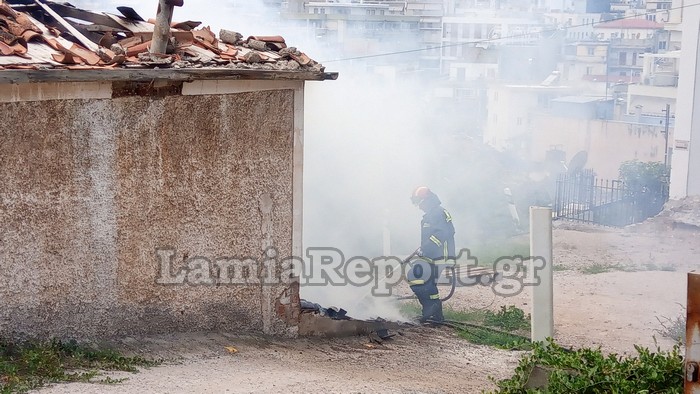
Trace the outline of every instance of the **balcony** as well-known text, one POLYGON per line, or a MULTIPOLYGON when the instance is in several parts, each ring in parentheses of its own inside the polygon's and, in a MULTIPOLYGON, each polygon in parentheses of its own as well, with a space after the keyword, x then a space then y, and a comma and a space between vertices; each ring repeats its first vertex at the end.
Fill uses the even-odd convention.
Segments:
POLYGON ((614 38, 610 40, 610 46, 612 51, 616 48, 644 48, 646 52, 653 52, 656 45, 654 38, 614 38))
POLYGON ((678 87, 678 80, 679 76, 674 73, 656 73, 650 75, 644 80, 644 84, 649 86, 670 87, 678 87))

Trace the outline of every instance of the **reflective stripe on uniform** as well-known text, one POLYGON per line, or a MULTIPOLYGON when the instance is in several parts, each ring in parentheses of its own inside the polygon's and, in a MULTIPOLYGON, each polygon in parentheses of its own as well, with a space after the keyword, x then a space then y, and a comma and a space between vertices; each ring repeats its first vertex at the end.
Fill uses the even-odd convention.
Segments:
POLYGON ((439 294, 432 294, 434 295, 430 295, 429 297, 431 300, 435 300, 440 298, 439 294))
POLYGON ((430 240, 436 244, 437 246, 441 246, 441 242, 440 241, 436 236, 432 235, 430 236, 430 240))
POLYGON ((434 260, 428 258, 423 256, 421 256, 411 263, 413 264, 417 264, 421 262, 432 264, 434 264, 434 260))
POLYGON ((447 210, 444 210, 445 215, 446 219, 446 222, 451 222, 452 220, 452 218, 450 214, 447 210))
POLYGON ((425 280, 411 280, 413 281, 409 281, 409 285, 418 285, 425 284, 425 280))

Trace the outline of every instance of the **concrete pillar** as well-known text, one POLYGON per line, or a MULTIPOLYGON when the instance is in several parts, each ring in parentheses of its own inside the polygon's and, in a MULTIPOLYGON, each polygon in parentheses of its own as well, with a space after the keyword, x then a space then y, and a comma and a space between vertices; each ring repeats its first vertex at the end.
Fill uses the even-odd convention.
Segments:
POLYGON ((700 5, 700 0, 690 0, 684 2, 682 28, 683 32, 681 45, 682 49, 677 97, 676 120, 674 131, 671 177, 670 192, 670 197, 676 199, 685 197, 689 195, 700 195, 700 106, 694 106, 696 98, 700 101, 700 70, 698 66, 698 58, 700 54, 700 5))
MULTIPOLYGON (((539 279, 539 283, 533 286, 532 294, 531 329, 531 341, 536 342, 541 342, 553 336, 554 327, 553 322, 553 292, 552 227, 552 208, 530 207, 530 254, 532 259, 543 259, 544 267, 536 272, 535 277, 539 279)), ((537 265, 533 263, 531 269, 537 265)))

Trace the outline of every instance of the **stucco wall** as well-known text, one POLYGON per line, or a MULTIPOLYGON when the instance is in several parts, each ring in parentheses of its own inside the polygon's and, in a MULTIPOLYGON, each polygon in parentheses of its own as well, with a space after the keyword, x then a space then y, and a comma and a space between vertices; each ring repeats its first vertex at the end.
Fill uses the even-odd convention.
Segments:
MULTIPOLYGON (((298 290, 287 282, 276 285, 216 285, 218 257, 250 257, 260 261, 266 247, 275 246, 280 258, 292 255, 295 116, 295 90, 267 90, 224 95, 172 96, 163 98, 131 97, 107 99, 0 102, 0 335, 87 337, 213 329, 249 330, 294 336, 298 319, 298 290), (156 251, 174 249, 172 277, 185 265, 195 269, 184 278, 188 283, 171 285, 157 284, 167 252, 156 251)), ((279 263, 275 275, 282 275, 279 263)))
MULTIPOLYGON (((555 146, 566 152, 567 164, 578 151, 585 151, 589 154, 585 168, 591 168, 603 179, 619 179, 619 167, 624 161, 637 160, 644 162, 664 162, 664 127, 620 122, 607 121, 595 119, 574 119, 541 114, 534 117, 531 151, 534 160, 544 160, 548 150, 555 146)), ((669 133, 673 136, 673 128, 669 133)))

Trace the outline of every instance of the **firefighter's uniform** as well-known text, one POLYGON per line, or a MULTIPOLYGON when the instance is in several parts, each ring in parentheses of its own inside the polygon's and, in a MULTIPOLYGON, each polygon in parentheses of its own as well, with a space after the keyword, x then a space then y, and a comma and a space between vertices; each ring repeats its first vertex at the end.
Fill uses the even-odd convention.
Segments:
POLYGON ((443 208, 438 197, 427 188, 421 187, 414 191, 412 199, 425 213, 421 222, 421 249, 420 258, 413 260, 407 274, 409 284, 422 306, 422 320, 443 321, 442 304, 436 283, 440 271, 437 266, 448 264, 454 261, 455 253, 454 237, 455 231, 451 216, 448 211, 443 208))

